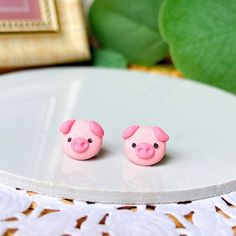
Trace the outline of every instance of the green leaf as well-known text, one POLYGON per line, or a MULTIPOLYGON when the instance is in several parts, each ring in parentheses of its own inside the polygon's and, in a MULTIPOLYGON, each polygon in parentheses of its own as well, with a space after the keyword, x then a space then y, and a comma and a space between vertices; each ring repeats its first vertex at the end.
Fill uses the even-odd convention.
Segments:
POLYGON ((162 5, 159 19, 161 32, 164 38, 169 45, 172 57, 177 68, 181 70, 183 74, 187 77, 213 85, 235 93, 236 93, 236 12, 236 0, 166 0, 162 5))
POLYGON ((122 55, 116 52, 106 49, 94 49, 93 52, 93 63, 95 66, 104 67, 112 67, 121 68, 125 68, 128 66, 128 62, 126 58, 122 55))
POLYGON ((161 36, 158 29, 158 13, 162 0, 95 0, 90 10, 89 17, 92 30, 97 39, 103 47, 111 49, 124 55, 129 61, 129 62, 141 64, 151 65, 158 61, 162 60, 166 55, 168 51, 168 48, 161 36))

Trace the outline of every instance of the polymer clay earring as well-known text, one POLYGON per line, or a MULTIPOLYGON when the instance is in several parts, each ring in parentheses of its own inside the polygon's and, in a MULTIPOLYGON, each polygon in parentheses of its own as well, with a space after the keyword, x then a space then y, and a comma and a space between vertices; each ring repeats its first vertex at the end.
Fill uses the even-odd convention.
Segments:
POLYGON ((157 163, 164 157, 166 150, 166 143, 169 139, 169 137, 161 128, 157 127, 143 126, 133 125, 126 129, 123 133, 123 139, 125 140, 124 145, 125 153, 129 160, 138 165, 147 166, 153 165, 157 163))
POLYGON ((61 136, 64 152, 70 157, 77 160, 86 160, 96 156, 100 150, 102 145, 104 133, 103 129, 97 122, 93 121, 82 120, 78 120, 72 119, 74 120, 69 120, 63 123, 60 128, 61 136))

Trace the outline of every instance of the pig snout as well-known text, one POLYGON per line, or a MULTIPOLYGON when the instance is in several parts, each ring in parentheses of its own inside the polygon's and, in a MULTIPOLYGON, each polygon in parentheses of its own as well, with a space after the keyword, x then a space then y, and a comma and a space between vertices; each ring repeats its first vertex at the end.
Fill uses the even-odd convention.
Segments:
POLYGON ((78 153, 82 153, 86 151, 88 149, 89 145, 88 141, 86 139, 78 137, 78 138, 73 139, 73 141, 71 143, 71 147, 74 152, 78 153))
POLYGON ((141 143, 137 145, 135 149, 136 154, 139 158, 146 159, 150 158, 154 155, 155 151, 153 147, 151 147, 153 146, 147 143, 141 143))

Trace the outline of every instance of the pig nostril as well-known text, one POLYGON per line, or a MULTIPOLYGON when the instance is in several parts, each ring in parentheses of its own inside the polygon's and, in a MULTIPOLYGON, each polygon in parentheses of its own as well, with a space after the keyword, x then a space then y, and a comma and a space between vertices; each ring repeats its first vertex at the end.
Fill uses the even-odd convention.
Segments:
POLYGON ((143 152, 143 149, 142 148, 138 148, 138 152, 143 152))

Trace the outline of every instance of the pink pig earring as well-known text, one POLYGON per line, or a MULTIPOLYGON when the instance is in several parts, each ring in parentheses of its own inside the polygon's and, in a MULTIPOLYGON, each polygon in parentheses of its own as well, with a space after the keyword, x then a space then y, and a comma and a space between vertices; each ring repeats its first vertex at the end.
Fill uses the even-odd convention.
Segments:
POLYGON ((126 129, 123 133, 123 139, 125 140, 124 145, 126 155, 130 161, 136 164, 144 166, 148 166, 153 165, 157 163, 164 157, 166 149, 166 143, 169 139, 169 137, 161 128, 157 127, 141 126, 135 125, 126 129))
POLYGON ((95 156, 100 151, 102 144, 104 133, 103 129, 98 123, 94 121, 80 120, 68 120, 61 125, 60 129, 62 140, 63 148, 65 153, 72 158, 78 160, 86 160, 91 158, 95 156))

